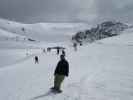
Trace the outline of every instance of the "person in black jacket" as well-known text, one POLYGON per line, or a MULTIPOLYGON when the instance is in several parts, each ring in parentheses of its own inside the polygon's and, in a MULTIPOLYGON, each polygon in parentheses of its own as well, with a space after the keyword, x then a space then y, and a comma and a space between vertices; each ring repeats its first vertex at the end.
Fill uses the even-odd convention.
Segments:
POLYGON ((62 83, 66 75, 68 78, 69 70, 69 64, 67 60, 65 59, 65 55, 61 55, 60 58, 60 60, 57 65, 54 73, 54 87, 52 89, 57 91, 58 92, 62 92, 60 89, 62 83))
POLYGON ((35 58, 35 64, 38 64, 39 63, 39 59, 38 56, 35 56, 34 60, 35 58))
POLYGON ((66 54, 64 50, 62 50, 62 55, 64 55, 65 57, 66 54))

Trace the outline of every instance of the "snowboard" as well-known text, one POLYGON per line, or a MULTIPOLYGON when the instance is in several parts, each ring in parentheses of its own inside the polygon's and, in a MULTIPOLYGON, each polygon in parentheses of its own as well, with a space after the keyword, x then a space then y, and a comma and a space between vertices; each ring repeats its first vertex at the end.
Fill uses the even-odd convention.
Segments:
POLYGON ((62 90, 58 90, 52 87, 51 89, 50 87, 50 90, 51 92, 56 94, 61 93, 62 93, 62 90))

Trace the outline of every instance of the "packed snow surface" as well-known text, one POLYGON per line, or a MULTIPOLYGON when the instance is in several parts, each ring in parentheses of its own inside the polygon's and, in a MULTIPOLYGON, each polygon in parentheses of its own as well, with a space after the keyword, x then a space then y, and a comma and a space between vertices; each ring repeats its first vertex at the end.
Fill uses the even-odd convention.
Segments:
MULTIPOLYGON (((44 41, 46 42, 33 43, 36 48, 32 48, 29 46, 20 49, 21 46, 24 46, 22 42, 14 48, 8 48, 0 49, 0 58, 1 62, 0 67, 0 100, 133 100, 133 60, 132 62, 133 56, 133 36, 132 31, 126 31, 130 33, 124 34, 119 36, 98 41, 94 43, 85 45, 78 47, 78 51, 75 51, 69 42, 60 42, 62 43, 56 42, 51 43, 44 41), (59 45, 66 47, 66 58, 68 61, 70 66, 70 70, 69 77, 66 77, 65 81, 63 82, 62 87, 63 93, 55 95, 49 92, 49 88, 53 86, 53 82, 54 76, 53 77, 54 70, 59 59, 59 55, 57 55, 55 50, 48 52, 44 53, 42 48, 45 48, 53 46, 56 46, 59 45), (35 55, 39 56, 39 64, 35 64, 34 59, 35 55)), ((27 44, 30 42, 26 42, 27 44)), ((16 42, 12 43, 13 44, 16 42)))
MULTIPOLYGON (((79 47, 77 52, 74 51, 73 48, 68 45, 66 51, 67 55, 66 59, 70 62, 70 73, 68 78, 66 78, 62 86, 63 93, 55 95, 51 94, 47 95, 49 88, 53 86, 53 73, 56 65, 59 59, 59 56, 57 56, 55 51, 51 51, 50 53, 42 53, 41 50, 36 51, 34 54, 39 56, 39 64, 35 64, 33 59, 34 55, 19 62, 15 64, 0 68, 0 100, 132 100, 133 98, 133 67, 132 69, 133 61, 132 63, 133 55, 133 46, 129 45, 115 45, 113 40, 108 40, 114 44, 111 45, 106 43, 106 40, 104 40, 99 43, 94 43, 83 47, 79 47)), ((16 53, 17 51, 11 52, 16 56, 22 55, 16 53)), ((122 37, 115 37, 120 40, 122 37)), ((9 62, 6 60, 3 61, 1 57, 1 61, 9 62)), ((130 39, 130 34, 129 37, 130 39)), ((68 44, 63 44, 66 45, 68 44)), ((11 51, 6 51, 9 52, 11 51)))

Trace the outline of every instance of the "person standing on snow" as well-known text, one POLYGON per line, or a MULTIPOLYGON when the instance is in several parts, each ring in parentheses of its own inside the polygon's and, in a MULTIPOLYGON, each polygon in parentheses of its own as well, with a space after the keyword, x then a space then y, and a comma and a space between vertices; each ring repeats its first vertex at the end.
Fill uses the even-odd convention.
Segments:
POLYGON ((38 64, 39 62, 38 56, 36 56, 34 57, 35 61, 35 64, 38 64))
POLYGON ((77 51, 77 43, 73 43, 74 50, 77 51))
POLYGON ((69 71, 69 64, 67 60, 65 59, 65 55, 60 55, 60 60, 57 65, 54 73, 54 87, 51 88, 51 89, 56 91, 60 93, 61 92, 63 91, 59 88, 61 88, 61 85, 63 81, 65 78, 66 77, 68 77, 69 71))
POLYGON ((57 47, 57 55, 59 55, 60 51, 59 47, 58 49, 57 47))
POLYGON ((66 54, 64 50, 62 50, 62 55, 64 55, 65 57, 66 54))

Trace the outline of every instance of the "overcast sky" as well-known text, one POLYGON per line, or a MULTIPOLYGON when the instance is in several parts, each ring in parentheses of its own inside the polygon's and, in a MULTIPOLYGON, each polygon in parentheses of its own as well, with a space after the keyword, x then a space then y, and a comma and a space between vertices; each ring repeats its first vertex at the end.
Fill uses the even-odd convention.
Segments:
POLYGON ((133 0, 0 0, 0 17, 2 18, 6 18, 12 20, 14 20, 27 23, 46 22, 87 22, 91 23, 96 22, 100 22, 106 20, 117 20, 127 22, 133 22, 133 0))

